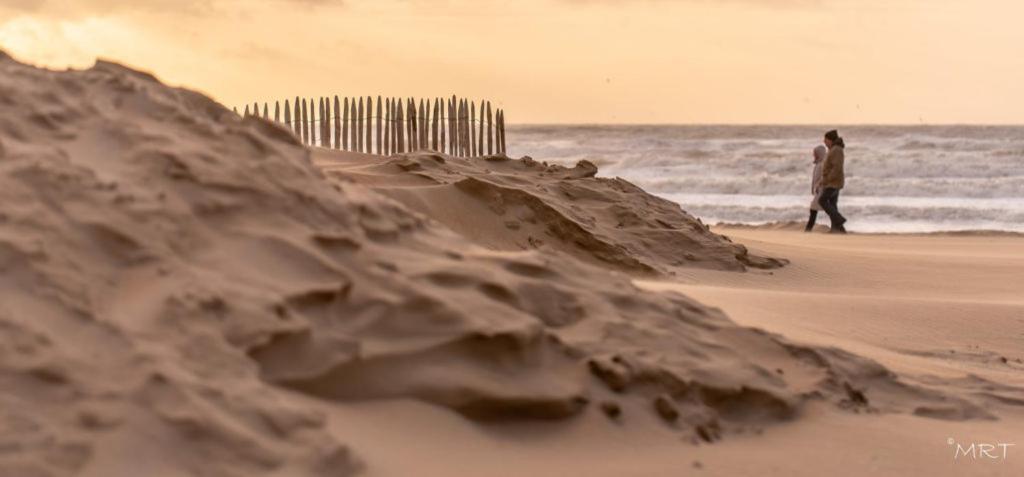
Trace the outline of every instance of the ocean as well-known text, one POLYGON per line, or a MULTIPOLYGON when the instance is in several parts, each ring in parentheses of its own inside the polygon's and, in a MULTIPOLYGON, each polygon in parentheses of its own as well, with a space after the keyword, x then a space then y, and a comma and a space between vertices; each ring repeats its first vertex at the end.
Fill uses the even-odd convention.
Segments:
MULTIPOLYGON (((600 177, 622 177, 652 193, 676 202, 708 224, 728 223, 759 224, 781 221, 805 221, 808 213, 813 148, 820 143, 826 126, 756 126, 691 125, 683 126, 510 126, 507 134, 508 154, 513 157, 530 156, 537 160, 569 165, 584 158, 598 165, 600 177)), ((1024 126, 850 126, 838 128, 846 143, 847 185, 840 196, 840 210, 848 219, 847 230, 863 232, 921 232, 983 230, 1024 232, 1024 126)))

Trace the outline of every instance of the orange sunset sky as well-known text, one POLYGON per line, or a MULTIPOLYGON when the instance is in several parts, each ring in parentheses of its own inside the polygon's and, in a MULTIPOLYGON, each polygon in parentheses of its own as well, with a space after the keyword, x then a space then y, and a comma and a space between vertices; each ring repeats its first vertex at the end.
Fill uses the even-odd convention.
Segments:
POLYGON ((0 0, 0 47, 22 61, 54 67, 85 67, 101 56, 151 71, 169 83, 201 90, 230 106, 302 95, 462 96, 491 99, 508 110, 510 123, 1024 123, 1024 2, 1015 0, 189 0, 0 0))

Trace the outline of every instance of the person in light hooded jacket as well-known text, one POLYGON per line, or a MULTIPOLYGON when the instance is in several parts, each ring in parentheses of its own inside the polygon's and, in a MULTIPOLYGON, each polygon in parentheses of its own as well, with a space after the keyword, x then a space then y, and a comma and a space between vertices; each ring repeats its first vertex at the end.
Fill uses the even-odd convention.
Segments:
POLYGON ((845 174, 844 170, 845 154, 845 142, 835 129, 825 133, 824 142, 829 149, 822 166, 822 177, 820 183, 822 190, 818 203, 829 216, 831 221, 830 233, 846 233, 844 225, 847 220, 840 213, 838 209, 839 192, 845 185, 845 174))
POLYGON ((804 231, 811 232, 816 222, 818 212, 822 210, 819 201, 822 190, 820 185, 822 174, 822 167, 828 151, 827 147, 823 145, 818 145, 813 151, 813 167, 811 185, 812 199, 810 205, 809 218, 804 231))

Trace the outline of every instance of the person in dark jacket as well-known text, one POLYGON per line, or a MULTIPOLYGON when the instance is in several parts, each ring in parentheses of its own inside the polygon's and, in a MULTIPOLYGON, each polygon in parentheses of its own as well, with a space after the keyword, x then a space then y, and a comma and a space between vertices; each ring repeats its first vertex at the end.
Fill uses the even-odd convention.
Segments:
POLYGON ((828 215, 831 221, 830 233, 846 233, 844 225, 847 220, 840 213, 838 209, 838 202, 840 190, 845 186, 844 162, 845 158, 844 152, 845 144, 843 139, 836 130, 830 130, 825 134, 824 141, 829 150, 822 167, 822 175, 820 185, 822 190, 819 200, 819 205, 828 215))

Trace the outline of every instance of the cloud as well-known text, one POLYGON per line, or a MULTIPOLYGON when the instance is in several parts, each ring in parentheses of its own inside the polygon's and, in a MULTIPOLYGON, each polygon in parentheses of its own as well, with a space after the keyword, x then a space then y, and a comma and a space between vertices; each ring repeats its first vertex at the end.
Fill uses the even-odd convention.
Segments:
POLYGON ((10 12, 60 18, 74 18, 84 16, 103 16, 115 14, 148 13, 175 14, 208 14, 241 11, 258 6, 280 4, 289 4, 299 7, 313 7, 343 4, 343 0, 146 0, 142 1, 136 0, 3 0, 0 10, 10 12))
POLYGON ((612 6, 617 5, 656 4, 743 4, 760 7, 773 8, 785 8, 802 7, 821 6, 825 4, 825 0, 555 0, 561 3, 580 5, 599 5, 612 6))

